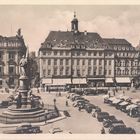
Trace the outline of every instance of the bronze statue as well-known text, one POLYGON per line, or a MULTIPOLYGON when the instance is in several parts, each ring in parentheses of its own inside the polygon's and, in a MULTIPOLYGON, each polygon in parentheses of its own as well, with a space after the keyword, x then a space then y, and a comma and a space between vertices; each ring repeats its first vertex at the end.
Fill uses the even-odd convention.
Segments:
POLYGON ((20 61, 20 74, 23 76, 27 76, 26 70, 28 62, 27 57, 26 59, 24 55, 20 61))

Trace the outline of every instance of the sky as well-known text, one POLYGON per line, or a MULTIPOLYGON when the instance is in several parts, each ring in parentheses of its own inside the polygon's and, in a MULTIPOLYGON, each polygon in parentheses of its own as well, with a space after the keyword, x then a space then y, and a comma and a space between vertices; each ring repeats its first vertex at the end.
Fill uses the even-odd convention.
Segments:
POLYGON ((79 31, 95 32, 99 33, 101 37, 106 38, 124 38, 128 40, 134 47, 138 45, 140 40, 140 6, 136 5, 113 5, 74 5, 19 5, 16 6, 12 5, 0 5, 0 35, 5 36, 15 36, 18 28, 20 28, 26 44, 29 48, 30 51, 38 51, 40 47, 42 42, 44 42, 48 35, 50 31, 57 31, 59 30, 64 31, 71 30, 71 20, 73 19, 74 11, 76 11, 76 14, 79 21, 79 31))

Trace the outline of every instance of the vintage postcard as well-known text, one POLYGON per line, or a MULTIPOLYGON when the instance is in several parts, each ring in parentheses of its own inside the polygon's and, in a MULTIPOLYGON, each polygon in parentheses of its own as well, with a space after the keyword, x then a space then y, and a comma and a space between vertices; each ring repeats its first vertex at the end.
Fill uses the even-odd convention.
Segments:
POLYGON ((48 139, 52 140, 57 139, 57 140, 74 139, 78 140, 91 139, 138 139, 140 132, 140 3, 131 3, 127 2, 121 3, 111 0, 106 3, 102 1, 86 2, 81 0, 76 2, 68 1, 53 2, 49 1, 44 2, 34 1, 30 3, 25 1, 21 2, 6 3, 2 2, 0 5, 0 96, 0 135, 2 140, 14 139, 38 139, 43 140, 48 139))

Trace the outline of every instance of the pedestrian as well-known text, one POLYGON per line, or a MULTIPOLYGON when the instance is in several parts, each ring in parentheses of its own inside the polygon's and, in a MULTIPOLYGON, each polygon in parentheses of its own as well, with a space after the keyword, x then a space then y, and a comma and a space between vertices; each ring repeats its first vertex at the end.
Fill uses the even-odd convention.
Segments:
POLYGON ((68 101, 66 99, 66 105, 68 108, 68 101))
POLYGON ((56 99, 54 97, 54 101, 53 99, 54 102, 54 105, 56 105, 56 99))
POLYGON ((59 92, 59 96, 61 96, 61 92, 59 92))
POLYGON ((101 132, 101 134, 105 134, 105 130, 104 127, 102 127, 101 132))
POLYGON ((78 110, 81 111, 81 107, 79 106, 78 110))
POLYGON ((125 95, 125 91, 123 89, 123 95, 125 95))

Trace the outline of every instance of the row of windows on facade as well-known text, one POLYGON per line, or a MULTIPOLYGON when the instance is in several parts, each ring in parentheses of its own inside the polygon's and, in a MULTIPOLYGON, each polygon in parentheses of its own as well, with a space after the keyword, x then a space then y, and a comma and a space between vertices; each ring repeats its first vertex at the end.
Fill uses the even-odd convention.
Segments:
MULTIPOLYGON (((15 66, 9 66, 8 70, 9 74, 15 74, 16 73, 15 66)), ((4 74, 4 70, 2 66, 0 66, 0 74, 3 75, 4 74)))
MULTIPOLYGON (((72 61, 68 59, 54 59, 54 64, 52 59, 48 59, 47 61, 47 65, 52 65, 50 64, 59 65, 64 65, 62 64, 67 65, 71 64, 70 62, 72 61)), ((86 65, 93 65, 91 64, 96 65, 97 63, 97 59, 94 59, 93 61, 89 59, 88 61, 84 60, 75 59, 75 61, 73 58, 72 62, 72 65, 76 64, 74 65, 80 65, 80 61, 82 65, 88 64, 86 65)), ((104 61, 104 60, 100 60, 99 58, 98 63, 98 65, 102 65, 104 61)), ((108 60, 108 65, 111 65, 112 64, 112 60, 108 60)), ((43 65, 46 65, 46 61, 47 60, 43 59, 43 65)), ((107 60, 105 60, 105 64, 106 66, 107 64, 107 60)))
MULTIPOLYGON (((75 51, 77 52, 72 52, 72 55, 75 56, 81 56, 79 55, 86 56, 84 55, 93 56, 98 56, 96 55, 101 56, 104 54, 104 52, 100 52, 94 51, 95 52, 90 52, 82 51, 84 52, 80 51, 75 51)), ((48 52, 44 51, 43 50, 43 55, 46 56, 47 55, 48 56, 52 55, 57 56, 55 55, 63 56, 64 55, 69 56, 71 53, 67 51, 46 51, 48 52)), ((106 55, 112 56, 112 54, 110 51, 109 53, 105 53, 105 55, 108 56, 106 55)))
POLYGON ((124 57, 133 57, 137 54, 135 53, 129 52, 131 53, 125 52, 119 52, 118 51, 117 56, 124 57))
MULTIPOLYGON (((64 72, 66 75, 71 75, 73 73, 77 73, 77 75, 80 74, 80 70, 81 69, 74 69, 76 70, 73 69, 71 74, 71 71, 67 66, 66 71, 62 66, 60 69, 56 68, 55 67, 53 72, 51 69, 49 69, 47 70, 47 75, 52 75, 50 74, 54 75, 58 75, 56 74, 60 73, 60 75, 63 75, 64 72)), ((82 75, 91 75, 92 73, 90 72, 93 72, 93 75, 97 75, 97 67, 94 67, 92 71, 92 68, 90 67, 86 70, 87 69, 82 69, 81 72, 82 70, 82 75)), ((99 67, 98 72, 99 75, 103 75, 104 73, 103 72, 103 68, 101 67, 99 67)), ((46 69, 43 69, 43 75, 45 75, 46 73, 46 69)), ((108 73, 110 76, 112 71, 110 69, 109 71, 108 69, 108 73)), ((105 70, 105 74, 107 74, 107 70, 105 70)))
MULTIPOLYGON (((91 69, 88 69, 87 73, 86 70, 82 70, 82 72, 79 71, 81 70, 74 70, 76 71, 73 70, 72 74, 71 71, 69 69, 65 69, 67 70, 65 71, 61 69, 60 70, 59 72, 58 69, 54 69, 53 73, 50 68, 49 70, 48 68, 47 73, 46 72, 45 68, 43 71, 43 76, 47 76, 45 75, 49 76, 56 75, 61 75, 61 76, 65 75, 70 76, 70 75, 74 75, 75 72, 75 75, 79 76, 77 75, 81 76, 79 75, 83 76, 90 75, 95 75, 96 76, 97 75, 97 71, 93 71, 93 73, 90 72, 92 72, 91 69)), ((100 69, 99 68, 98 75, 104 75, 103 71, 104 70, 100 69)), ((111 70, 109 70, 109 75, 111 75, 111 70)))
POLYGON ((136 66, 140 65, 140 63, 137 62, 139 61, 119 61, 121 62, 116 62, 116 66, 127 66, 125 67, 132 66, 136 66))
POLYGON ((21 46, 21 43, 17 42, 0 42, 0 47, 16 47, 21 46))
MULTIPOLYGON (((15 59, 15 53, 13 52, 8 52, 8 58, 11 59, 15 59)), ((0 59, 3 59, 3 54, 4 53, 0 52, 0 59)))
POLYGON ((137 75, 138 71, 136 70, 127 70, 129 69, 122 70, 118 68, 117 71, 115 70, 116 75, 131 75, 129 74, 133 75, 137 75))

